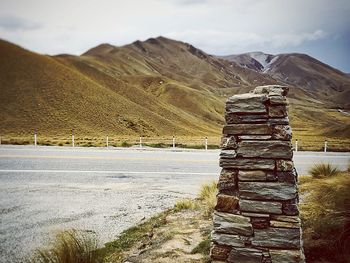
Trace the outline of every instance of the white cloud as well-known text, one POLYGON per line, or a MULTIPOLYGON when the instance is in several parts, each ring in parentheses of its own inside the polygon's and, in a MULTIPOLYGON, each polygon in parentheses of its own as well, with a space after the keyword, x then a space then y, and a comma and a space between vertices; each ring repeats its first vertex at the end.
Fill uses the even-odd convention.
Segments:
POLYGON ((39 23, 34 21, 27 20, 17 16, 13 15, 7 15, 0 15, 0 28, 6 31, 34 30, 37 29, 41 28, 43 26, 39 23))
POLYGON ((35 51, 48 54, 67 53, 77 54, 103 42, 107 42, 117 45, 123 45, 139 39, 143 40, 161 35, 188 42, 212 54, 224 54, 237 53, 260 50, 273 53, 278 52, 292 52, 297 49, 301 52, 304 45, 316 45, 338 36, 339 40, 350 27, 350 0, 295 0, 291 1, 283 0, 130 0, 62 0, 58 1, 50 0, 0 0, 0 17, 5 15, 21 19, 17 21, 11 18, 0 21, 0 33, 1 37, 35 51))
POLYGON ((210 30, 203 30, 197 31, 187 30, 182 32, 171 32, 165 35, 166 36, 175 39, 180 39, 198 46, 207 51, 216 54, 226 54, 238 52, 242 52, 245 50, 258 50, 268 47, 281 48, 301 45, 306 42, 315 41, 326 37, 327 33, 322 30, 317 30, 313 32, 281 34, 267 35, 245 32, 226 32, 210 30))

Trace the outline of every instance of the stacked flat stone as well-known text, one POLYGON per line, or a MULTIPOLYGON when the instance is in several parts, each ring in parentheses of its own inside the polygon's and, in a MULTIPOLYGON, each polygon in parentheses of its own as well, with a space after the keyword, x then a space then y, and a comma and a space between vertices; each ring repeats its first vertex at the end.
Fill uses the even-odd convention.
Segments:
POLYGON ((211 258, 213 262, 277 262, 305 262, 302 246, 300 221, 298 207, 297 174, 294 167, 292 159, 293 154, 291 142, 292 135, 287 112, 288 102, 286 98, 289 88, 282 86, 268 85, 270 86, 259 86, 251 93, 233 96, 229 98, 226 104, 226 124, 223 129, 222 148, 220 156, 220 165, 222 169, 218 184, 217 204, 215 208, 213 219, 214 227, 212 234, 211 258))

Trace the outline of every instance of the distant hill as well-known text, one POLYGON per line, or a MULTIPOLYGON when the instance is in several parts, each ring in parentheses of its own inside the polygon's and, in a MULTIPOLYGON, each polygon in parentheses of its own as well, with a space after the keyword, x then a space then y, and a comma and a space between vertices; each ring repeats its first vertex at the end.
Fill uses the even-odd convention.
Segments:
POLYGON ((108 44, 102 44, 89 50, 80 56, 67 55, 47 56, 31 52, 6 41, 0 41, 0 55, 2 59, 0 66, 0 124, 1 134, 26 134, 36 129, 49 136, 68 133, 74 128, 76 132, 90 136, 105 134, 168 136, 173 134, 191 136, 220 135, 223 122, 224 104, 227 97, 237 93, 247 92, 258 85, 269 84, 287 84, 291 86, 290 98, 292 123, 295 131, 332 135, 335 131, 339 137, 347 136, 348 117, 335 109, 347 103, 349 87, 347 81, 340 72, 304 55, 293 55, 288 59, 276 58, 272 55, 262 56, 257 53, 253 56, 244 55, 239 58, 240 62, 225 59, 210 55, 186 43, 161 37, 157 37, 119 47, 108 44), (298 84, 309 78, 319 87, 298 84), (283 75, 287 67, 291 72, 288 83, 283 75), (320 69, 329 73, 326 78, 324 71, 322 79, 318 81, 320 69), (303 61, 303 68, 299 64, 299 60, 303 61), (334 86, 327 85, 327 80, 334 86), (249 57, 255 60, 251 63, 249 57))

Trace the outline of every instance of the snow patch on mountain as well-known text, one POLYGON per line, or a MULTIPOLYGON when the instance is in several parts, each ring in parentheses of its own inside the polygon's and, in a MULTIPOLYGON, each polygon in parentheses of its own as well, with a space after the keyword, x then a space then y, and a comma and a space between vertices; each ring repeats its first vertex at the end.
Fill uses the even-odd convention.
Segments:
POLYGON ((248 53, 249 56, 259 62, 263 67, 264 68, 269 64, 267 60, 269 55, 262 52, 252 52, 248 53))
POLYGON ((268 72, 268 71, 273 63, 277 60, 279 56, 277 55, 275 56, 270 54, 266 54, 262 52, 250 52, 246 54, 256 61, 262 66, 260 70, 264 73, 268 72))
POLYGON ((271 67, 271 65, 280 57, 277 55, 275 56, 271 59, 269 63, 267 63, 267 64, 262 71, 263 73, 267 73, 271 67))

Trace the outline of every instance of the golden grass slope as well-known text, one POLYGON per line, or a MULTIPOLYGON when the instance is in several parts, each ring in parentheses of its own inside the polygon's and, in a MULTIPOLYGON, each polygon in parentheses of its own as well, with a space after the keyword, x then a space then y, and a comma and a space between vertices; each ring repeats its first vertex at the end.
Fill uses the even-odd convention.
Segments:
MULTIPOLYGON (((167 79, 162 85, 162 88, 168 97, 175 96, 171 93, 180 91, 184 94, 191 94, 192 98, 210 103, 215 106, 219 112, 214 112, 212 117, 210 111, 206 112, 211 119, 199 117, 195 114, 160 100, 155 96, 150 96, 148 91, 142 86, 136 86, 109 76, 94 68, 90 70, 83 67, 79 70, 72 66, 62 63, 61 59, 35 54, 3 41, 0 44, 0 54, 4 62, 0 65, 1 107, 1 113, 0 117, 2 133, 25 133, 32 132, 37 129, 44 133, 56 134, 67 133, 73 128, 77 131, 87 134, 105 133, 112 132, 123 134, 174 134, 209 134, 218 133, 220 128, 218 123, 222 117, 222 101, 214 97, 210 93, 205 94, 167 79)), ((197 113, 203 115, 203 110, 198 109, 197 113)))
MULTIPOLYGON (((186 43, 160 37, 142 42, 137 41, 129 45, 118 47, 107 44, 100 45, 88 51, 81 56, 61 55, 52 57, 33 53, 5 41, 0 41, 0 55, 2 59, 0 66, 0 134, 22 136, 31 134, 36 130, 46 138, 69 134, 73 128, 77 134, 89 137, 110 135, 129 136, 155 136, 168 137, 174 134, 178 136, 220 136, 224 112, 224 103, 227 97, 237 93, 247 92, 258 85, 280 83, 269 76, 241 67, 234 63, 207 54, 186 43)), ((350 123, 350 116, 330 108, 327 101, 320 99, 313 93, 299 88, 291 87, 290 93, 292 126, 297 138, 311 135, 320 139, 327 137, 349 138, 347 128, 350 123)))

